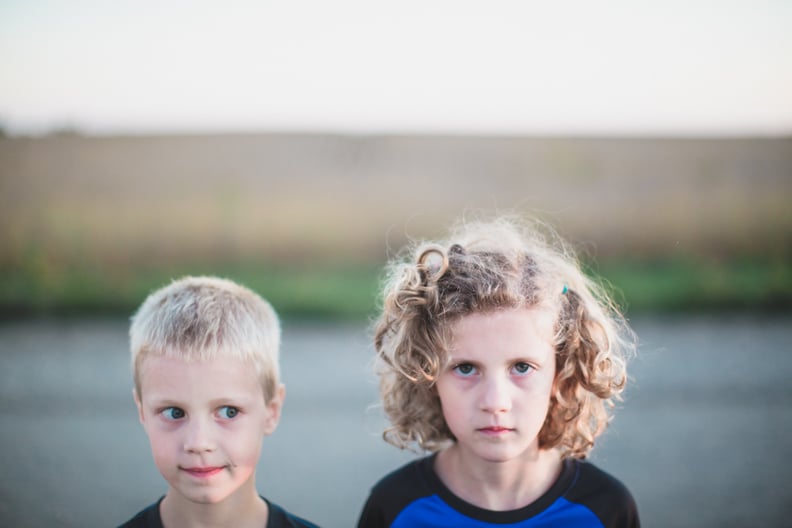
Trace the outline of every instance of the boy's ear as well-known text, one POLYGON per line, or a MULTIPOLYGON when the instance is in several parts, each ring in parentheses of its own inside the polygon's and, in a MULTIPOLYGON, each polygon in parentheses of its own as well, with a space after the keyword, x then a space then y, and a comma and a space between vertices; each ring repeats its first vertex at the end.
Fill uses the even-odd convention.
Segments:
POLYGON ((144 417, 142 405, 139 395, 135 387, 132 391, 134 401, 136 405, 138 412, 139 421, 144 425, 144 417))
POLYGON ((286 393, 285 386, 284 384, 280 384, 277 389, 273 398, 267 405, 269 415, 266 420, 265 427, 265 432, 268 436, 273 433, 278 425, 286 393))

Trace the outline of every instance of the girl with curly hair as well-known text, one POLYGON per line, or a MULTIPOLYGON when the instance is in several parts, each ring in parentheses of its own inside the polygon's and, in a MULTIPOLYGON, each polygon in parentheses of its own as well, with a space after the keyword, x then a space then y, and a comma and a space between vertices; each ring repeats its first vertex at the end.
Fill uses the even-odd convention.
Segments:
POLYGON ((626 357, 634 348, 634 336, 621 313, 600 286, 585 276, 571 251, 556 236, 540 226, 502 217, 488 222, 460 223, 444 242, 415 244, 390 264, 375 339, 383 407, 392 425, 384 432, 384 440, 398 447, 430 451, 430 455, 412 462, 384 477, 374 486, 358 522, 359 528, 390 527, 485 527, 490 526, 639 527, 639 519, 634 499, 623 484, 585 459, 610 419, 610 412, 626 383, 626 357))

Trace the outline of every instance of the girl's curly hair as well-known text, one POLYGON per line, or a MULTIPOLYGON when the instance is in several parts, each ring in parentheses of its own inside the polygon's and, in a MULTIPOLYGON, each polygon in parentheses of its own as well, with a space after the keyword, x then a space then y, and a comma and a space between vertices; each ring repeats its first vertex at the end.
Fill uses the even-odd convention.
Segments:
POLYGON ((407 257, 397 258, 389 266, 384 290, 383 309, 374 329, 383 407, 392 425, 382 434, 385 440, 398 447, 437 451, 455 439, 446 424, 434 385, 447 360, 452 338, 450 329, 453 323, 466 314, 524 307, 549 309, 557 315, 555 322, 556 379, 546 420, 539 434, 539 447, 559 449, 563 457, 584 458, 594 445, 594 439, 606 429, 614 402, 618 400, 626 382, 626 357, 634 348, 634 336, 622 315, 603 289, 582 273, 573 254, 553 232, 538 223, 524 223, 512 218, 501 217, 493 221, 458 224, 447 241, 440 243, 421 243, 407 248, 407 257))

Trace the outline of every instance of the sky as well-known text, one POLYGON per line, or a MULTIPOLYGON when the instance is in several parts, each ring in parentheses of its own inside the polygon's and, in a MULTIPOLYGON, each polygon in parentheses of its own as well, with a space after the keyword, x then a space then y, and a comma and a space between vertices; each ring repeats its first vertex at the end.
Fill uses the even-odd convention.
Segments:
POLYGON ((185 132, 304 131, 355 133, 422 133, 723 136, 792 134, 792 2, 784 0, 613 0, 591 1, 341 0, 239 1, 173 0, 0 0, 0 125, 7 133, 34 134, 69 128, 96 134, 185 132))

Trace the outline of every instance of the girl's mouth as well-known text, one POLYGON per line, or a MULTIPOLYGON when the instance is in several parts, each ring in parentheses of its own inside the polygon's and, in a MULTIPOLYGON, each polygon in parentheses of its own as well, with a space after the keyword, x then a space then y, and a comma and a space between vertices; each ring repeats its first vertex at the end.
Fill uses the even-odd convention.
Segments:
POLYGON ((493 436, 498 436, 513 431, 513 429, 505 427, 499 426, 492 426, 490 427, 486 427, 478 429, 478 431, 486 435, 493 436))

